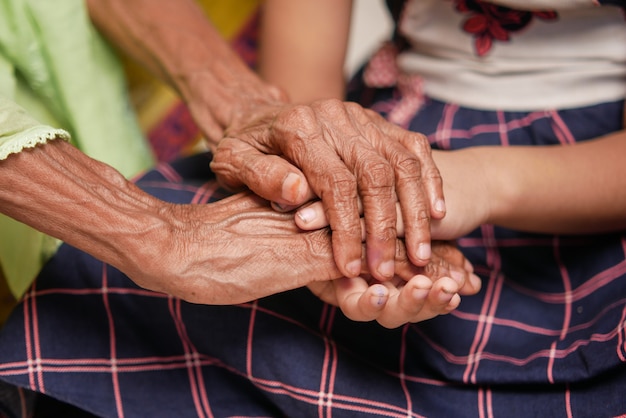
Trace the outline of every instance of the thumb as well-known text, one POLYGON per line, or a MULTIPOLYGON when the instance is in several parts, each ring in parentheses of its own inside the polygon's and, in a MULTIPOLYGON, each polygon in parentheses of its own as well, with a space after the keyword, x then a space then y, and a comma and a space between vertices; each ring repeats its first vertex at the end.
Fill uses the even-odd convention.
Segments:
POLYGON ((275 155, 264 154, 248 144, 235 138, 224 138, 215 151, 210 166, 220 182, 226 187, 235 189, 246 186, 254 193, 283 207, 290 206, 298 206, 311 199, 314 195, 303 173, 285 159, 275 155))

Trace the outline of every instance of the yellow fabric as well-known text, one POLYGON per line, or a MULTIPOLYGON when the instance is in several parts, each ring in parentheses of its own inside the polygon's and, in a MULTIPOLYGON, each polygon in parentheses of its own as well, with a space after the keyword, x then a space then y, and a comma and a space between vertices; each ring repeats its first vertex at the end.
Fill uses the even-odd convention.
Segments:
POLYGON ((259 5, 259 0, 240 0, 234 1, 230 0, 198 0, 198 1, 214 25, 227 40, 230 40, 239 33, 242 28, 256 11, 259 5))

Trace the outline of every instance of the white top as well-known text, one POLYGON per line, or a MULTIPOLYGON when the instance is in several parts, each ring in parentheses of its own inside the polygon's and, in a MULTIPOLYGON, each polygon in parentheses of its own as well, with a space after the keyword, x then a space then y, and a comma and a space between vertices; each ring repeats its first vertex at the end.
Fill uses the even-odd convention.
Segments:
MULTIPOLYGON (((423 89, 427 96, 469 107, 490 110, 535 110, 578 107, 626 98, 626 23, 624 11, 619 7, 595 5, 592 0, 497 0, 499 4, 520 9, 532 6, 554 11, 553 16, 519 12, 517 17, 530 18, 528 22, 507 27, 501 25, 495 16, 469 10, 459 11, 454 7, 467 3, 476 4, 474 0, 408 0, 400 25, 401 33, 410 41, 411 49, 400 54, 398 64, 403 72, 420 74, 424 80, 423 89), (505 40, 493 39, 493 33, 505 40)), ((501 10, 490 4, 491 10, 496 13, 501 10)))

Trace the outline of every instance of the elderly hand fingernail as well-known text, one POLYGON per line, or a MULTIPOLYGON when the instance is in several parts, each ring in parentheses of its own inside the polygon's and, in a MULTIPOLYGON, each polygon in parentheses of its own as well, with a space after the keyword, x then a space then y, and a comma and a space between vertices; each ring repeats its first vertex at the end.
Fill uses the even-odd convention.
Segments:
POLYGON ((311 222, 315 219, 316 215, 316 213, 314 209, 309 207, 308 207, 298 210, 297 215, 302 221, 303 223, 307 224, 311 222))
POLYGON ((294 173, 289 173, 285 179, 282 186, 282 198, 289 202, 294 203, 301 203, 297 200, 299 200, 301 194, 300 187, 302 183, 300 176, 294 173))
POLYGON ((451 270, 450 273, 451 278, 454 280, 461 286, 464 284, 465 280, 465 274, 459 271, 455 270, 451 270))
POLYGON ((420 301, 425 300, 429 293, 429 289, 423 289, 417 288, 412 291, 412 296, 415 301, 420 301))
POLYGON ((477 292, 482 286, 482 281, 479 276, 475 275, 476 274, 471 274, 470 277, 470 281, 472 285, 472 288, 476 290, 477 292))
POLYGON ((358 259, 350 262, 346 265, 346 269, 350 275, 351 277, 355 277, 359 275, 361 272, 361 261, 362 260, 358 259))
POLYGON ((280 204, 281 203, 275 202, 271 202, 271 205, 274 210, 280 212, 284 212, 288 211, 289 206, 280 204))
POLYGON ((438 199, 435 203, 435 210, 438 212, 442 213, 446 211, 445 203, 442 199, 438 199))
POLYGON ((417 253, 417 257, 421 260, 428 260, 431 256, 431 246, 428 244, 423 243, 419 245, 417 253))
POLYGON ((379 274, 387 278, 389 278, 393 277, 394 273, 394 262, 395 261, 391 260, 390 261, 386 261, 381 263, 378 268, 378 270, 379 274))
POLYGON ((371 298, 372 304, 375 306, 379 307, 385 304, 388 295, 385 287, 380 285, 374 285, 374 293, 371 298))

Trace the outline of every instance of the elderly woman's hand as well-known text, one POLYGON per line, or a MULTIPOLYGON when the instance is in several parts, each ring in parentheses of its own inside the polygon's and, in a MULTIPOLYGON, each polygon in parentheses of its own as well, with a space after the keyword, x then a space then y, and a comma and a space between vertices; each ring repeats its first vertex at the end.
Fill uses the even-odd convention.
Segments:
POLYGON ((396 230, 396 201, 402 209, 408 258, 416 265, 424 265, 430 260, 430 218, 441 219, 445 212, 441 180, 431 157, 430 147, 425 136, 409 132, 387 122, 377 114, 358 105, 337 100, 322 100, 309 105, 287 105, 278 101, 273 105, 258 105, 231 124, 215 151, 211 167, 225 186, 235 188, 245 185, 259 195, 290 209, 318 196, 333 232, 332 239, 335 260, 341 273, 348 277, 357 277, 361 271, 362 248, 358 204, 360 198, 364 209, 368 269, 377 280, 387 280, 393 277, 396 230))

